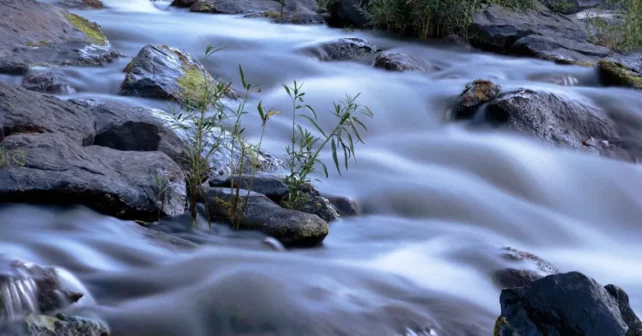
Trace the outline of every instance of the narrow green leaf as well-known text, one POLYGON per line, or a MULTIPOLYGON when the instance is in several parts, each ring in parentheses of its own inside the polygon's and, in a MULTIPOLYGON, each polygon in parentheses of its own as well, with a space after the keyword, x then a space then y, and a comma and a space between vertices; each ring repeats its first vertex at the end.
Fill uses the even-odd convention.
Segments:
POLYGON ((341 176, 341 171, 340 169, 338 157, 337 152, 336 142, 334 138, 331 141, 332 154, 335 165, 338 172, 341 176))
POLYGON ((353 132, 354 132, 356 137, 357 137, 359 142, 364 143, 364 142, 360 136, 359 132, 358 131, 354 125, 354 124, 349 125, 352 127, 353 132))
POLYGON ((300 116, 308 120, 326 139, 327 137, 327 135, 326 134, 316 122, 315 120, 310 117, 306 115, 302 115, 300 116))
POLYGON ((243 87, 246 88, 247 86, 247 84, 243 70, 241 65, 239 63, 239 70, 243 87))

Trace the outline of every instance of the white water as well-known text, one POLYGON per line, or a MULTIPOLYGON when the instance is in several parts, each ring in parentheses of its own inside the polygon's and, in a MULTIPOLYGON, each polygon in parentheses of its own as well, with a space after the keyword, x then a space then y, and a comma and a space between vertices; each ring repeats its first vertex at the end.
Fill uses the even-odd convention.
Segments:
MULTIPOLYGON (((263 88, 252 100, 287 112, 288 100, 280 85, 295 80, 305 82, 307 103, 324 112, 345 93, 362 93, 360 101, 376 113, 362 147, 357 148, 358 162, 343 176, 334 175, 319 185, 324 191, 352 196, 366 209, 366 215, 334 222, 322 248, 275 253, 262 245, 260 235, 231 232, 220 227, 217 235, 195 232, 183 236, 206 244, 194 253, 148 237, 136 224, 104 217, 83 209, 56 209, 10 206, 0 211, 0 252, 18 258, 66 268, 80 279, 95 300, 85 303, 109 321, 116 335, 389 335, 406 329, 431 328, 441 335, 488 335, 499 311, 499 288, 492 282, 491 273, 510 264, 499 256, 499 248, 510 246, 536 254, 564 271, 581 270, 603 284, 616 283, 629 293, 634 310, 642 313, 642 246, 638 243, 642 235, 642 167, 559 149, 511 134, 473 132, 446 120, 448 103, 471 80, 484 77, 498 81, 506 89, 522 87, 550 90, 605 108, 642 113, 642 94, 630 90, 599 87, 593 69, 453 50, 439 44, 404 41, 366 32, 337 30, 321 26, 274 25, 259 19, 189 13, 145 0, 106 0, 107 9, 81 13, 102 25, 112 44, 127 57, 102 69, 65 68, 80 96, 164 108, 165 102, 117 96, 126 63, 146 44, 166 44, 201 56, 207 43, 227 47, 206 64, 211 72, 239 84, 237 69, 241 63, 249 81, 263 88), (391 73, 371 68, 369 63, 322 63, 297 51, 302 47, 344 36, 364 37, 384 49, 411 51, 443 69, 433 74, 391 73)), ((264 149, 279 156, 288 141, 288 116, 283 114, 271 120, 264 149)), ((254 115, 245 120, 251 135, 257 137, 260 123, 254 115)), ((330 114, 321 114, 322 126, 331 124, 330 114)))

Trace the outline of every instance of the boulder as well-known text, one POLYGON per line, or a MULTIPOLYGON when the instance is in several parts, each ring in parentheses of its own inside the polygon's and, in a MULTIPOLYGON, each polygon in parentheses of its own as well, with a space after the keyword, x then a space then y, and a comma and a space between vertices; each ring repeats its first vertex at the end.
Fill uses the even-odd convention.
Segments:
POLYGON ((630 55, 624 56, 621 55, 607 58, 600 61, 598 65, 598 72, 600 79, 604 85, 611 86, 616 86, 629 87, 637 89, 642 89, 642 53, 635 53, 630 55))
POLYGON ((248 16, 261 16, 271 18, 278 22, 303 24, 308 23, 319 23, 323 22, 322 17, 317 13, 319 8, 316 0, 286 0, 283 10, 283 16, 281 16, 281 7, 279 1, 271 0, 202 0, 192 4, 190 11, 195 12, 221 14, 251 14, 248 16))
POLYGON ((542 0, 542 3, 551 10, 551 11, 568 15, 578 13, 585 10, 605 6, 608 1, 606 0, 542 0))
POLYGON ((94 137, 94 122, 91 112, 72 103, 64 101, 52 96, 44 95, 6 84, 0 83, 0 141, 9 135, 24 133, 57 133, 64 134, 68 141, 80 145, 92 145, 94 137))
POLYGON ((433 72, 439 70, 438 68, 426 61, 408 53, 386 51, 378 54, 373 65, 374 67, 392 71, 408 71, 429 72, 433 72))
POLYGON ((594 37, 588 33, 584 24, 563 15, 554 13, 538 4, 535 9, 524 12, 513 11, 496 5, 490 5, 477 14, 468 29, 473 37, 472 42, 475 47, 485 50, 514 55, 529 56, 569 63, 582 62, 595 62, 611 53, 608 48, 591 44, 594 37))
POLYGON ((455 119, 471 118, 480 106, 496 98, 501 90, 501 86, 491 81, 479 79, 467 84, 464 90, 457 99, 452 110, 452 114, 455 119))
POLYGON ((65 8, 80 9, 101 9, 105 7, 101 0, 58 0, 58 5, 65 8))
POLYGON ((630 306, 628 294, 621 288, 612 284, 610 284, 604 287, 610 295, 614 298, 617 304, 623 320, 628 327, 627 336, 642 336, 642 323, 636 315, 630 306))
POLYGON ((326 20, 330 26, 341 27, 348 27, 359 28, 368 26, 369 22, 360 5, 365 2, 358 0, 334 0, 332 1, 327 1, 327 9, 328 15, 326 20))
POLYGON ((74 89, 63 80, 64 76, 61 72, 55 71, 43 71, 45 72, 31 73, 27 74, 24 78, 21 85, 25 88, 29 90, 43 93, 63 95, 74 93, 74 89))
MULTIPOLYGON (((637 318, 628 320, 635 325, 629 326, 624 320, 621 308, 615 298, 607 290, 592 279, 578 272, 551 275, 532 282, 531 287, 523 287, 504 289, 500 294, 501 314, 496 325, 495 335, 583 335, 590 336, 607 335, 620 336, 637 335, 633 332, 639 326, 637 318)), ((624 303, 625 309, 630 307, 624 303)))
MULTIPOLYGON (((147 45, 143 47, 134 59, 124 69, 126 76, 121 89, 121 95, 166 99, 197 105, 204 99, 203 91, 207 88, 212 91, 217 84, 207 71, 204 66, 182 51, 166 46, 147 45)), ((227 96, 232 96, 231 91, 227 96)))
MULTIPOLYGON (((224 222, 238 229, 259 231, 280 241, 283 245, 291 247, 308 247, 315 246, 321 243, 328 233, 328 224, 318 216, 297 211, 283 208, 265 196, 257 193, 250 193, 248 200, 248 205, 238 225, 231 215, 230 190, 226 188, 206 188, 206 199, 199 195, 199 201, 206 202, 210 215, 213 220, 224 222)), ((238 212, 240 213, 248 190, 241 190, 241 197, 238 212)))
POLYGON ((60 313, 54 316, 38 314, 33 314, 28 316, 21 321, 12 323, 4 326, 0 326, 0 333, 4 336, 110 336, 109 328, 103 322, 88 318, 60 313))
POLYGON ((352 199, 346 196, 342 196, 322 194, 321 196, 327 198, 329 202, 333 205, 336 210, 341 217, 347 217, 359 215, 360 213, 359 205, 352 199))
POLYGON ((493 279, 497 285, 501 288, 528 287, 534 281, 542 278, 548 275, 559 273, 558 269, 546 261, 530 253, 505 246, 501 252, 501 258, 510 262, 510 266, 493 272, 493 279))
POLYGON ((331 202, 326 198, 312 193, 308 193, 293 207, 293 211, 294 210, 316 215, 327 222, 330 222, 340 218, 340 216, 337 210, 331 202))
POLYGON ((0 23, 0 72, 16 74, 25 74, 33 64, 88 66, 95 66, 110 62, 120 55, 111 48, 100 26, 77 15, 47 4, 37 2, 33 0, 2 0, 0 4, 0 11, 3 15, 3 19, 0 23))
POLYGON ((5 152, 6 158, 3 167, 0 171, 0 202, 69 205, 85 205, 99 212, 123 219, 154 220, 162 216, 184 213, 185 199, 185 176, 180 167, 164 154, 159 152, 130 152, 95 146, 84 147, 64 135, 52 133, 41 134, 16 134, 5 138, 0 144, 5 152))
POLYGON ((382 51, 374 45, 360 38, 341 38, 337 40, 324 43, 318 46, 306 48, 304 51, 323 61, 351 61, 373 56, 382 51))

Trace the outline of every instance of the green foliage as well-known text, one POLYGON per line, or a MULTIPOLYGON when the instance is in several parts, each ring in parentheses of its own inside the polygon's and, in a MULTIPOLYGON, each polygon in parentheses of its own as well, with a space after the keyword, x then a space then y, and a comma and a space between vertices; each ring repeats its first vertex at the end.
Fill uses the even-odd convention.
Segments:
POLYGON ((282 202, 286 207, 296 209, 306 196, 307 185, 311 182, 308 176, 315 172, 317 164, 322 167, 327 179, 328 171, 327 166, 318 158, 325 145, 331 144, 333 162, 340 175, 342 165, 347 171, 350 157, 356 159, 354 146, 355 142, 363 142, 359 130, 367 130, 367 126, 358 118, 362 116, 373 118, 373 113, 366 107, 361 107, 356 101, 360 95, 352 96, 347 95, 344 100, 334 104, 333 115, 336 119, 336 126, 328 132, 323 130, 317 123, 318 118, 317 114, 311 106, 305 104, 304 99, 305 94, 302 90, 302 85, 295 81, 292 87, 282 85, 292 101, 292 117, 290 145, 286 147, 287 161, 289 173, 285 180, 288 190, 288 197, 282 202), (322 136, 315 136, 308 129, 297 122, 297 116, 304 119, 322 136), (343 155, 339 155, 340 149, 343 155))
POLYGON ((625 52, 635 49, 642 48, 642 1, 638 0, 609 0, 610 5, 616 9, 613 19, 606 19, 600 16, 596 15, 589 16, 587 21, 588 25, 596 30, 597 38, 595 42, 609 47, 614 50, 625 52))
POLYGON ((152 174, 153 183, 152 187, 158 203, 158 219, 160 220, 160 215, 161 210, 164 206, 168 195, 169 189, 169 181, 168 177, 164 174, 160 173, 152 174))
POLYGON ((442 37, 451 34, 457 34, 464 37, 468 37, 467 28, 483 5, 492 3, 515 9, 524 10, 534 7, 534 0, 370 0, 364 11, 367 18, 374 27, 425 39, 442 37))
POLYGON ((107 45, 107 40, 104 34, 98 25, 82 17, 72 13, 64 11, 63 14, 66 19, 78 30, 83 33, 84 33, 87 38, 88 42, 99 45, 107 45))
POLYGON ((556 0, 551 3, 546 5, 548 6, 552 11, 560 13, 567 13, 575 8, 575 5, 571 2, 567 0, 556 0))

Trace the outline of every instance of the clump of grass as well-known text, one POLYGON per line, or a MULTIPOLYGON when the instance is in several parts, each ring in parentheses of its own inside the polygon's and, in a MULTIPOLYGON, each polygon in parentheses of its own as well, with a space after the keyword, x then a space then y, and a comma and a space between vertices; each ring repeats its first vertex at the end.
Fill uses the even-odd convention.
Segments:
POLYGON ((360 119, 361 116, 372 118, 374 114, 366 107, 361 107, 356 101, 360 94, 354 96, 346 95, 344 100, 334 104, 333 115, 338 123, 328 131, 324 131, 317 123, 317 114, 312 107, 304 103, 305 92, 302 91, 302 85, 294 81, 293 87, 283 86, 292 101, 292 118, 290 144, 286 149, 289 174, 285 180, 288 190, 288 194, 282 203, 287 208, 298 209, 305 201, 306 195, 311 181, 309 176, 315 172, 317 165, 322 166, 325 178, 329 177, 327 167, 319 158, 322 150, 330 143, 333 160, 337 173, 341 174, 341 160, 347 171, 350 157, 356 159, 354 146, 356 142, 364 143, 359 132, 368 129, 360 119), (316 136, 296 120, 298 116, 308 121, 321 136, 316 136), (300 113, 301 109, 310 113, 300 113), (343 154, 340 159, 339 154, 340 150, 343 154))
POLYGON ((102 46, 107 45, 107 41, 106 37, 100 28, 96 23, 91 22, 84 18, 78 15, 66 11, 62 13, 66 19, 78 30, 83 33, 84 33, 88 40, 88 42, 102 46))
POLYGON ((156 173, 152 175, 152 181, 153 183, 152 188, 155 196, 158 203, 158 220, 160 220, 161 214, 161 210, 164 206, 169 192, 169 180, 167 176, 163 173, 156 173))
POLYGON ((457 34, 464 37, 468 37, 468 27, 473 21, 474 17, 484 5, 491 3, 519 10, 526 10, 534 7, 534 0, 371 0, 363 9, 367 19, 374 27, 425 39, 443 37, 452 34, 457 34))
POLYGON ((588 17, 587 23, 596 30, 597 38, 596 43, 607 46, 615 51, 625 52, 636 49, 642 48, 642 1, 638 0, 609 0, 610 5, 616 9, 613 19, 607 19, 595 14, 588 17))

